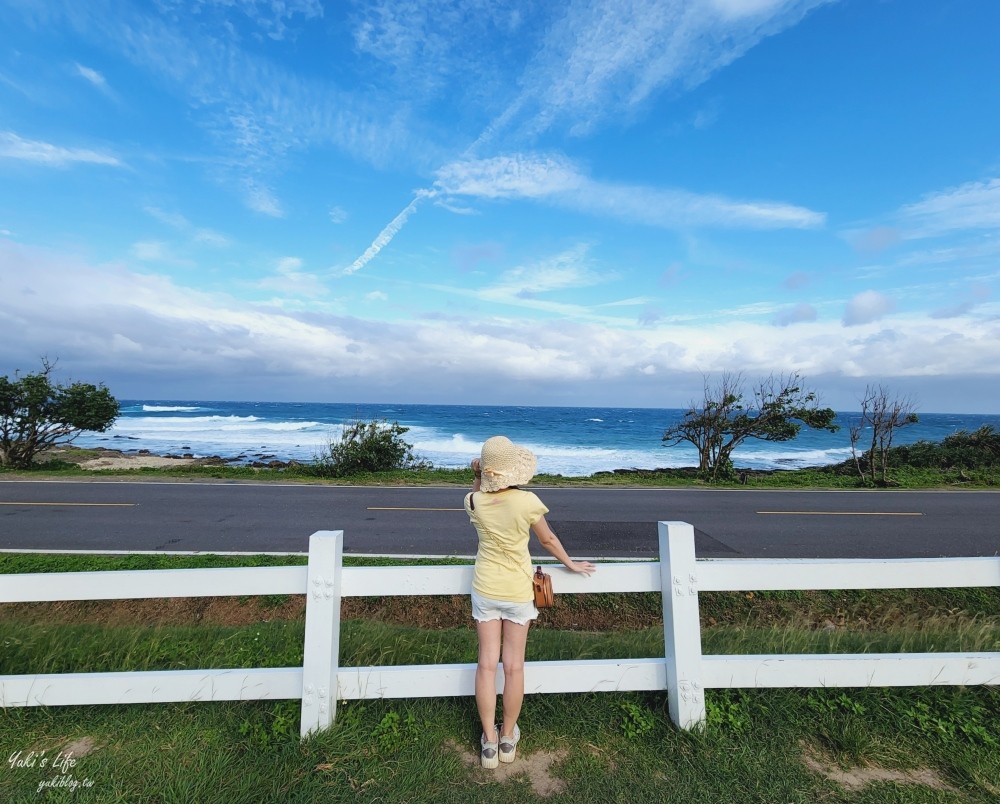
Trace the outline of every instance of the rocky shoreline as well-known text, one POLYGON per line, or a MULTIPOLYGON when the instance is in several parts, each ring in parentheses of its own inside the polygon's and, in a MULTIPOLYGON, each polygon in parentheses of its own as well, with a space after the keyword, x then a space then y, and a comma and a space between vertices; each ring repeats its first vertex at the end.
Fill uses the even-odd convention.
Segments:
POLYGON ((81 468, 91 470, 158 468, 165 468, 187 466, 248 466, 254 468, 280 469, 301 464, 295 460, 284 461, 267 454, 242 455, 226 458, 219 456, 196 457, 193 453, 168 454, 158 455, 144 449, 131 452, 112 449, 98 449, 75 452, 79 454, 55 450, 49 453, 48 457, 75 463, 81 468))

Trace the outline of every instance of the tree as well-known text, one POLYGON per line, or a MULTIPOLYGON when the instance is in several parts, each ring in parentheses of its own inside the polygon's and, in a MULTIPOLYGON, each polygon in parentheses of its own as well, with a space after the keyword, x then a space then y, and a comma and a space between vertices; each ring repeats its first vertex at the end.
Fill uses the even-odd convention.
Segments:
POLYGON ((680 422, 665 430, 662 439, 668 447, 685 441, 694 445, 699 455, 699 474, 712 482, 733 476, 732 452, 748 438, 776 442, 792 440, 804 425, 833 432, 840 428, 834 422, 836 414, 832 409, 818 407, 815 393, 802 388, 798 373, 776 377, 772 375, 754 385, 751 399, 747 399, 743 374, 726 372, 714 387, 710 387, 708 376, 704 377, 703 399, 699 402, 692 402, 680 422))
POLYGON ((367 472, 383 472, 404 469, 420 468, 427 465, 413 457, 412 446, 400 438, 409 428, 382 420, 371 420, 357 419, 345 424, 339 440, 330 442, 326 454, 319 456, 313 466, 314 473, 323 476, 342 477, 367 472))
POLYGON ((886 387, 868 385, 860 401, 861 407, 860 418, 850 426, 851 449, 856 468, 863 483, 868 482, 874 485, 887 485, 890 448, 896 429, 919 422, 914 405, 910 398, 891 394, 886 387), (865 431, 869 429, 871 438, 868 449, 859 454, 857 448, 865 431))
POLYGON ((20 376, 16 371, 12 382, 7 376, 0 377, 0 466, 15 468, 29 468, 40 452, 54 445, 71 443, 82 431, 105 432, 113 424, 119 413, 119 404, 105 386, 77 382, 69 385, 55 384, 51 378, 56 364, 43 357, 41 371, 20 376))

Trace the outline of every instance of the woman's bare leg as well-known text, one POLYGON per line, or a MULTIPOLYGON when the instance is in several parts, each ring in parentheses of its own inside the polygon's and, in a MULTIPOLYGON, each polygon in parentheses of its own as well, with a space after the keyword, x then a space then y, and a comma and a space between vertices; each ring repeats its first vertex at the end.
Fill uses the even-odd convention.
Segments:
POLYGON ((496 674, 501 652, 501 636, 503 632, 503 624, 501 620, 492 620, 484 622, 477 622, 477 630, 479 641, 479 650, 475 684, 476 703, 482 726, 483 733, 489 741, 495 741, 496 713, 496 674))
POLYGON ((524 694, 524 667, 526 643, 530 622, 521 625, 505 619, 502 626, 502 657, 504 672, 503 713, 503 736, 512 737, 522 706, 524 694))

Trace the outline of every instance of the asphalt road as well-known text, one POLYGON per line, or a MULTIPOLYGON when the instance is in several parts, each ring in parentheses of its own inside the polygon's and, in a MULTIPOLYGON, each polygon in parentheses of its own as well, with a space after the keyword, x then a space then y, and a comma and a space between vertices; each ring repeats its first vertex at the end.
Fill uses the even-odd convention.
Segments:
MULTIPOLYGON (((234 483, 132 482, 108 481, 0 481, 0 548, 119 550, 239 551, 306 551, 310 534, 317 530, 344 530, 346 553, 398 555, 469 555, 475 552, 475 534, 462 509, 462 488, 386 488, 234 483)), ((655 557, 658 520, 682 520, 695 525, 697 554, 703 557, 876 557, 991 556, 1000 554, 1000 493, 983 491, 856 491, 840 492, 678 489, 535 489, 550 509, 548 519, 572 555, 580 557, 655 557)))

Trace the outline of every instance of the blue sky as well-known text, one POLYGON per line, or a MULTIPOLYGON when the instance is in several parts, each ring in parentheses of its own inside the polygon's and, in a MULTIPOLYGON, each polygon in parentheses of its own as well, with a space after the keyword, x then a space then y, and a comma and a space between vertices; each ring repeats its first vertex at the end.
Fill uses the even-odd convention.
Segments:
POLYGON ((739 371, 749 378, 798 371, 831 407, 854 409, 866 385, 881 383, 927 412, 1000 412, 1000 70, 1000 4, 987 0, 604 0, 560 2, 239 0, 71 1, 0 0, 0 375, 35 369, 42 354, 59 360, 60 377, 104 382, 121 398, 683 406, 700 392, 704 377, 739 371))

